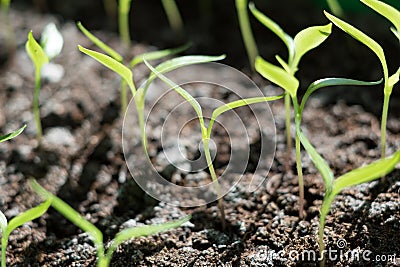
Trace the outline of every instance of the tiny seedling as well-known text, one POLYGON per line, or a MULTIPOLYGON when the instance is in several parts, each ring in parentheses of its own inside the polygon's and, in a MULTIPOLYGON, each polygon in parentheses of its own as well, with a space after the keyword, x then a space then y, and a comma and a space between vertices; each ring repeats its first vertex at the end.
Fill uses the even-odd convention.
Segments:
POLYGON ((171 28, 179 35, 183 35, 183 21, 177 5, 175 1, 176 0, 161 0, 162 4, 168 20, 171 28))
POLYGON ((42 129, 40 117, 39 103, 39 99, 41 84, 41 71, 43 66, 60 53, 63 45, 63 39, 61 35, 56 28, 54 24, 50 24, 46 26, 46 27, 42 35, 42 39, 41 40, 42 46, 37 42, 33 36, 32 31, 30 31, 28 35, 28 39, 25 45, 26 50, 30 58, 34 65, 35 71, 35 85, 33 103, 33 110, 35 125, 36 123, 37 137, 38 141, 40 142, 42 138, 42 129))
POLYGON ((220 211, 220 215, 221 223, 224 230, 225 228, 225 215, 223 201, 223 197, 221 194, 220 186, 218 180, 213 164, 210 151, 209 144, 211 138, 212 128, 217 117, 223 113, 227 111, 232 110, 236 108, 244 106, 248 106, 252 104, 265 102, 277 100, 283 98, 284 94, 277 96, 248 98, 242 99, 225 104, 215 109, 212 113, 208 126, 206 126, 201 106, 196 99, 192 96, 184 89, 166 77, 156 69, 151 66, 146 60, 145 63, 154 74, 160 79, 167 84, 172 88, 187 101, 193 108, 199 120, 201 130, 202 142, 205 154, 207 164, 216 192, 218 199, 218 206, 220 211))
MULTIPOLYGON (((276 58, 281 67, 272 64, 259 57, 256 58, 255 65, 255 69, 265 78, 278 85, 288 93, 285 97, 286 117, 287 145, 288 150, 287 155, 286 169, 288 170, 289 166, 291 146, 291 135, 290 130, 291 120, 290 116, 291 100, 293 103, 295 115, 295 120, 299 115, 298 103, 297 96, 297 92, 299 88, 299 82, 295 76, 301 58, 308 52, 323 43, 331 33, 331 24, 320 26, 315 26, 307 28, 301 31, 293 38, 287 34, 274 22, 255 8, 254 4, 250 3, 250 8, 256 18, 279 37, 287 45, 289 57, 287 63, 277 54, 276 58)), ((296 164, 299 182, 299 217, 303 218, 304 196, 304 190, 300 149, 300 142, 296 134, 295 142, 296 152, 296 164)))
POLYGON ((161 224, 141 226, 125 229, 116 234, 115 238, 111 241, 106 253, 103 241, 103 234, 98 228, 87 220, 69 205, 65 202, 45 189, 34 180, 32 179, 30 183, 35 192, 41 196, 45 200, 50 202, 52 207, 83 231, 87 233, 92 239, 97 251, 97 267, 109 267, 113 254, 119 245, 128 240, 139 237, 151 235, 178 227, 190 220, 191 216, 189 215, 179 220, 169 222, 161 224))
POLYGON ((236 6, 239 22, 244 44, 248 55, 251 68, 254 72, 254 68, 255 60, 258 55, 258 50, 252 31, 248 14, 248 0, 236 0, 236 6))
MULTIPOLYGON (((289 171, 292 145, 291 128, 291 100, 296 95, 299 84, 295 76, 301 59, 306 53, 323 43, 331 33, 331 25, 317 26, 310 27, 301 31, 293 38, 283 31, 280 26, 258 10, 252 2, 249 5, 251 11, 256 18, 282 40, 288 49, 288 59, 286 63, 278 54, 276 58, 281 67, 278 67, 271 64, 262 64, 268 67, 267 71, 263 71, 261 75, 268 79, 276 79, 271 76, 284 76, 288 79, 282 84, 278 84, 285 90, 290 90, 291 92, 285 96, 286 122, 287 153, 286 164, 286 170, 289 171), (271 75, 268 73, 272 70, 271 75)), ((299 155, 296 155, 297 167, 299 178, 299 183, 302 184, 301 171, 299 163, 299 155)), ((259 59, 255 66, 256 70, 259 72, 261 71, 256 68, 260 69, 260 62, 266 62, 259 59)))
POLYGON ((44 214, 47 210, 51 204, 51 200, 46 200, 45 202, 18 215, 12 219, 8 223, 4 214, 0 210, 0 227, 2 234, 1 243, 2 243, 1 247, 2 251, 1 264, 2 267, 6 267, 6 251, 8 243, 8 238, 13 230, 26 223, 38 218, 44 214))
POLYGON ((102 54, 79 46, 79 50, 84 53, 94 58, 105 66, 110 68, 114 71, 118 73, 122 78, 120 91, 121 95, 121 112, 123 116, 127 108, 128 102, 128 96, 127 85, 128 85, 133 96, 136 92, 136 89, 133 80, 133 75, 134 74, 129 74, 129 77, 126 76, 129 71, 131 73, 131 69, 135 68, 139 64, 143 62, 143 58, 150 60, 156 60, 164 58, 172 55, 177 54, 187 49, 191 45, 187 44, 176 48, 171 49, 167 49, 159 51, 154 51, 137 55, 130 60, 126 67, 124 64, 124 60, 123 56, 106 44, 99 39, 91 33, 78 21, 77 25, 81 32, 99 48, 110 57, 102 54), (116 66, 113 68, 110 67, 110 64, 116 66), (116 63, 111 61, 116 61, 116 63))
MULTIPOLYGON (((368 47, 378 58, 381 64, 383 70, 384 92, 384 98, 382 111, 381 128, 381 155, 383 159, 386 155, 386 128, 389 105, 390 98, 394 85, 399 82, 400 67, 394 75, 389 76, 389 72, 385 55, 383 48, 373 39, 358 29, 346 22, 326 12, 325 13, 326 17, 331 21, 339 28, 351 36, 355 39, 368 47)), ((378 12, 392 22, 395 27, 391 30, 400 41, 399 35, 400 29, 400 12, 389 5, 379 1, 373 0, 362 0, 362 2, 378 12)))

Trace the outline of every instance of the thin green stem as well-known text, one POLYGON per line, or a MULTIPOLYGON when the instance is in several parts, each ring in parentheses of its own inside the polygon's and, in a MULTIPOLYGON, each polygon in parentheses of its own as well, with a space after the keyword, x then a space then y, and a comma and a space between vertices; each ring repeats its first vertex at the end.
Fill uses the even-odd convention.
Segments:
POLYGON ((381 157, 382 159, 386 157, 386 130, 388 113, 389 103, 390 98, 390 94, 385 94, 384 97, 383 107, 382 111, 381 128, 381 157))
POLYGON ((250 65, 252 70, 254 71, 255 69, 255 59, 258 55, 258 49, 252 32, 249 18, 247 6, 248 0, 236 0, 236 6, 239 22, 240 27, 243 38, 243 41, 245 45, 249 59, 250 65))
POLYGON ((171 27, 175 32, 179 34, 183 34, 183 21, 178 8, 176 4, 175 0, 162 0, 162 4, 164 8, 167 18, 171 27))
POLYGON ((288 94, 286 95, 285 96, 285 103, 286 123, 286 142, 287 146, 286 157, 285 168, 288 173, 290 170, 291 151, 293 144, 292 145, 291 130, 291 105, 290 100, 291 102, 290 95, 288 94))
POLYGON ((128 98, 127 94, 128 94, 127 88, 127 84, 125 80, 123 79, 121 79, 120 97, 121 105, 121 113, 122 117, 123 117, 127 109, 128 102, 128 98))
POLYGON ((2 252, 1 259, 1 265, 2 267, 6 267, 6 253, 8 242, 8 237, 4 234, 6 233, 1 233, 3 234, 2 239, 2 243, 1 247, 2 251, 1 254, 2 252))
POLYGON ((126 47, 127 49, 131 44, 130 34, 129 27, 129 18, 130 6, 131 0, 120 0, 119 3, 119 16, 118 14, 119 29, 120 37, 122 42, 126 47))
POLYGON ((325 264, 325 259, 324 255, 325 251, 324 252, 325 248, 323 237, 324 239, 324 229, 325 225, 326 217, 329 212, 331 204, 334 198, 334 195, 330 194, 325 194, 325 195, 321 209, 321 210, 318 235, 318 241, 319 245, 320 257, 321 261, 320 262, 320 267, 323 267, 325 264))
POLYGON ((41 83, 40 70, 36 70, 35 73, 35 87, 33 103, 33 110, 34 118, 37 130, 37 138, 40 144, 42 137, 42 129, 40 117, 39 103, 40 89, 41 83))
POLYGON ((221 195, 221 191, 219 183, 217 178, 212 161, 210 152, 209 145, 210 138, 208 137, 202 139, 203 143, 204 152, 205 154, 206 160, 210 173, 214 186, 215 187, 218 199, 218 206, 221 213, 220 216, 222 227, 224 229, 226 228, 225 215, 223 200, 223 196, 221 195))

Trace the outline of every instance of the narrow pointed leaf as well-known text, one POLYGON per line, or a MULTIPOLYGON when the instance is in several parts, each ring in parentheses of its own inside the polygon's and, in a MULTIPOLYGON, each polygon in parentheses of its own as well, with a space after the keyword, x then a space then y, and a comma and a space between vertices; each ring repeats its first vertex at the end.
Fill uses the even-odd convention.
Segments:
MULTIPOLYGON (((156 71, 162 74, 169 72, 182 67, 191 65, 217 61, 221 60, 225 58, 225 54, 220 56, 184 56, 171 59, 164 62, 163 62, 155 67, 156 71)), ((144 96, 146 93, 149 85, 150 85, 153 80, 157 78, 156 74, 152 72, 149 76, 148 81, 147 79, 144 92, 144 96)))
POLYGON ((238 100, 228 103, 225 104, 219 107, 214 110, 210 119, 210 123, 208 127, 208 137, 210 136, 213 124, 217 117, 225 112, 239 107, 246 106, 253 104, 272 101, 276 100, 281 99, 286 95, 284 94, 280 94, 282 95, 274 96, 261 97, 247 98, 238 100))
POLYGON ((142 63, 145 58, 148 61, 160 59, 169 56, 182 52, 188 49, 191 45, 190 43, 189 43, 182 46, 175 48, 171 49, 167 49, 159 51, 154 51, 135 56, 129 63, 130 67, 133 67, 138 64, 142 63))
POLYGON ((302 99, 300 107, 300 114, 302 113, 306 103, 311 94, 315 91, 322 88, 325 88, 333 86, 346 86, 350 85, 357 86, 370 86, 380 84, 383 80, 371 82, 355 80, 354 79, 338 78, 325 78, 316 81, 311 84, 308 88, 302 99))
POLYGON ((326 193, 327 193, 331 192, 334 179, 334 177, 333 173, 328 164, 323 158, 316 150, 301 130, 302 129, 300 129, 296 131, 301 143, 309 155, 313 162, 316 167, 322 176, 324 181, 326 193))
POLYGON ((0 142, 3 142, 13 138, 17 136, 23 132, 23 131, 26 127, 26 125, 23 126, 19 129, 13 132, 0 137, 0 142))
POLYGON ((361 0, 361 2, 368 6, 387 19, 394 25, 398 33, 399 31, 400 33, 400 11, 388 4, 383 2, 384 1, 370 0, 361 0))
POLYGON ((400 74, 400 68, 399 68, 396 73, 395 73, 389 77, 389 79, 388 83, 391 88, 396 84, 399 82, 400 74))
POLYGON ((255 7, 254 3, 249 3, 249 7, 254 16, 265 26, 281 39, 285 44, 288 50, 289 56, 289 61, 292 61, 291 60, 294 55, 295 48, 293 38, 288 35, 288 34, 284 32, 280 26, 261 12, 255 7))
POLYGON ((131 90, 133 95, 135 95, 136 91, 136 89, 133 82, 133 75, 131 70, 122 64, 111 57, 107 55, 91 50, 85 48, 79 45, 78 46, 79 50, 84 53, 93 58, 108 68, 112 70, 121 76, 127 83, 131 90))
POLYGON ((37 218, 41 216, 47 211, 51 204, 51 200, 49 199, 35 207, 28 210, 18 215, 12 219, 10 221, 7 230, 7 235, 10 235, 11 232, 18 227, 37 218))
POLYGON ((108 55, 117 61, 121 63, 123 62, 123 58, 120 54, 110 47, 103 42, 91 33, 83 26, 81 22, 79 22, 78 21, 77 26, 86 37, 93 42, 96 46, 102 50, 108 55))
POLYGON ((181 87, 166 77, 149 64, 145 59, 144 62, 149 69, 161 80, 167 84, 180 95, 186 100, 189 102, 189 103, 194 109, 200 121, 202 127, 204 126, 204 122, 203 118, 202 109, 198 101, 185 90, 181 87))
POLYGON ((293 66, 297 66, 302 56, 311 50, 317 47, 325 41, 331 33, 332 25, 330 22, 329 24, 322 26, 313 26, 305 29, 301 31, 296 35, 294 39, 295 53, 293 61, 293 66))
POLYGON ((288 64, 278 55, 275 56, 275 57, 280 65, 281 65, 286 72, 290 73, 291 71, 291 70, 288 64))
POLYGON ((332 194, 337 194, 345 188, 372 181, 380 178, 386 175, 391 172, 400 161, 400 150, 391 156, 374 162, 365 166, 358 168, 347 173, 339 177, 334 181, 332 194))
POLYGON ((255 68, 263 77, 276 84, 289 93, 292 97, 296 96, 297 90, 299 86, 299 81, 295 77, 291 75, 283 69, 270 63, 259 57, 256 58, 255 68))
POLYGON ((390 29, 397 39, 399 39, 400 42, 400 36, 399 31, 398 31, 393 27, 390 28, 390 29))
POLYGON ((379 59, 383 69, 384 79, 384 84, 385 82, 384 88, 387 88, 388 77, 389 77, 387 64, 384 52, 381 46, 377 42, 367 35, 353 26, 342 20, 332 15, 325 11, 324 12, 327 18, 332 22, 339 28, 351 36, 358 41, 366 45, 369 49, 373 51, 379 59))
POLYGON ((34 64, 36 70, 40 71, 43 65, 49 62, 49 60, 47 56, 40 45, 39 44, 34 38, 31 30, 28 35, 28 39, 25 45, 26 50, 30 58, 34 64))
POLYGON ((82 230, 86 232, 93 238, 96 245, 102 244, 103 240, 103 236, 101 232, 98 228, 88 221, 70 206, 62 200, 56 196, 49 192, 41 186, 34 180, 32 179, 30 183, 34 191, 44 199, 51 201, 51 206, 66 218, 82 230))
POLYGON ((161 224, 140 226, 126 229, 125 229, 118 233, 112 241, 112 243, 107 253, 108 256, 110 257, 118 246, 124 242, 133 238, 152 235, 161 232, 176 228, 180 226, 191 219, 190 214, 182 219, 161 224))

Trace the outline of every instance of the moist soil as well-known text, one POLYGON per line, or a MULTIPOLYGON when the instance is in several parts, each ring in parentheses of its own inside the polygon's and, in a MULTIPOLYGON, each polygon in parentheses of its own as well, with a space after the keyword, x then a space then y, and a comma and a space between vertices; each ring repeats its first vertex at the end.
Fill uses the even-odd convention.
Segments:
MULTIPOLYGON (((0 128, 2 133, 7 133, 27 123, 25 131, 15 139, 0 144, 0 207, 8 219, 40 203, 41 199, 30 188, 28 179, 34 177, 46 188, 68 203, 103 232, 107 244, 119 230, 132 226, 166 222, 191 214, 191 220, 179 228, 151 236, 131 240, 118 247, 110 266, 318 266, 318 260, 294 258, 311 252, 318 254, 317 238, 319 213, 323 197, 324 187, 321 177, 304 151, 302 155, 305 184, 305 219, 299 219, 298 186, 294 159, 289 163, 290 171, 286 170, 284 105, 281 100, 270 104, 276 127, 276 151, 270 172, 261 187, 253 193, 248 193, 247 186, 252 176, 252 168, 248 168, 242 180, 224 199, 227 227, 223 229, 219 219, 217 204, 213 203, 194 208, 180 208, 155 200, 142 191, 132 178, 126 166, 121 144, 122 120, 120 113, 119 80, 117 76, 77 50, 77 45, 94 48, 78 30, 73 22, 27 10, 12 10, 11 15, 16 37, 17 49, 13 57, 5 56, 0 79, 0 128), (52 62, 64 70, 62 80, 54 81, 54 71, 43 81, 40 98, 44 135, 42 144, 38 145, 32 112, 33 85, 33 67, 24 49, 26 33, 31 29, 38 34, 49 21, 57 22, 65 41, 63 52, 52 62)), ((334 257, 327 261, 326 266, 400 266, 400 171, 398 168, 383 179, 344 190, 333 203, 325 228, 325 242, 327 249, 335 250, 334 257), (348 251, 359 252, 360 259, 345 257, 348 251)), ((304 113, 303 130, 330 165, 336 176, 380 158, 380 121, 375 106, 348 105, 349 101, 337 101, 333 94, 319 94, 310 101, 304 113)), ((7 250, 7 266, 96 266, 96 251, 90 238, 51 208, 46 214, 12 232, 7 250)), ((388 155, 400 148, 400 121, 394 116, 397 105, 393 104, 388 124, 388 155)), ((229 142, 221 135, 216 134, 216 141, 219 151, 215 160, 217 172, 221 172, 229 159, 229 142)), ((123 51, 115 33, 102 31, 95 33, 111 46, 123 51)), ((282 90, 268 84, 256 75, 251 76, 264 92, 271 95, 280 94, 282 90)), ((158 169, 167 176, 174 177, 179 174, 184 183, 187 175, 161 164, 158 169)), ((149 73, 147 68, 141 64, 134 72, 136 82, 143 80, 149 73)), ((132 46, 131 54, 154 50, 153 46, 137 43, 132 46)), ((160 153, 160 140, 153 139, 150 145, 155 148, 152 157, 156 159, 160 153)), ((365 93, 355 93, 357 101, 374 98, 365 93)), ((258 139, 251 139, 252 154, 257 154, 258 139)), ((214 92, 208 96, 223 100, 226 96, 214 92)), ((374 93, 374 89, 356 89, 374 93)), ((199 179, 210 179, 203 173, 199 179)), ((197 150, 193 149, 190 153, 196 157, 197 150)))

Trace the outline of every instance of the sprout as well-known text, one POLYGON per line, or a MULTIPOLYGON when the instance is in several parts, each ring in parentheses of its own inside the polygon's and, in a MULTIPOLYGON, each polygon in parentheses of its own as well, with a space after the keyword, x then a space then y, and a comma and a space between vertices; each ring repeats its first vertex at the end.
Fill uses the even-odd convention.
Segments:
MULTIPOLYGON (((274 22, 255 8, 254 4, 250 3, 250 9, 259 21, 273 32, 284 42, 287 47, 289 57, 287 63, 277 54, 276 59, 281 66, 277 66, 270 63, 259 57, 256 58, 255 65, 256 70, 265 78, 278 85, 288 93, 285 97, 286 119, 287 145, 287 149, 286 170, 289 170, 289 166, 291 146, 291 139, 290 126, 291 122, 290 113, 290 99, 293 104, 295 112, 295 119, 299 117, 297 94, 299 86, 299 82, 295 76, 300 60, 306 53, 322 44, 331 33, 331 24, 320 26, 315 26, 307 28, 301 31, 293 38, 287 34, 274 22)), ((300 197, 299 202, 299 217, 303 218, 304 200, 304 187, 301 161, 300 146, 300 142, 296 134, 295 142, 296 152, 296 165, 299 182, 299 193, 300 197)))
POLYGON ((243 39, 247 52, 248 55, 251 68, 254 72, 254 68, 255 60, 259 53, 258 54, 258 49, 252 32, 247 9, 248 7, 248 0, 236 0, 236 6, 239 22, 240 27, 242 34, 243 39))
POLYGON ((127 240, 138 237, 151 235, 178 227, 190 220, 191 216, 189 215, 179 220, 169 222, 161 224, 142 226, 130 228, 120 231, 111 242, 111 244, 106 253, 103 241, 103 234, 98 228, 87 220, 69 205, 65 202, 45 189, 33 179, 31 179, 30 183, 35 192, 48 202, 52 204, 50 205, 66 218, 91 237, 95 245, 97 252, 97 267, 109 267, 113 253, 118 246, 127 240))
MULTIPOLYGON (((351 36, 355 39, 368 47, 378 58, 381 64, 383 70, 384 92, 384 97, 381 122, 381 156, 383 159, 386 155, 386 128, 390 96, 394 86, 399 80, 400 67, 392 76, 389 76, 389 72, 384 51, 382 47, 377 42, 367 35, 358 29, 344 21, 326 12, 325 13, 326 17, 331 21, 339 28, 351 36)), ((392 22, 396 26, 392 30, 396 37, 400 39, 398 34, 400 29, 400 24, 399 20, 400 16, 400 12, 388 5, 376 0, 362 0, 362 2, 369 6, 392 22)))
POLYGON ((121 41, 126 47, 127 48, 129 47, 131 43, 129 25, 129 15, 131 4, 131 0, 119 0, 118 9, 118 18, 119 32, 121 41))
POLYGON ((153 68, 146 60, 145 63, 154 74, 160 79, 167 84, 172 88, 187 101, 192 106, 198 117, 201 131, 202 141, 206 159, 207 165, 217 194, 218 200, 218 206, 220 211, 220 215, 221 223, 224 230, 225 228, 225 215, 223 201, 223 197, 221 193, 220 187, 216 173, 212 162, 209 144, 211 137, 212 128, 217 117, 223 113, 230 110, 240 107, 245 106, 252 104, 265 102, 277 100, 283 98, 284 94, 277 96, 248 98, 239 100, 225 104, 215 109, 212 113, 208 126, 205 125, 202 109, 198 101, 185 90, 181 87, 166 77, 155 68, 153 68))
POLYGON ((128 98, 127 85, 129 86, 133 96, 135 94, 136 90, 133 80, 133 73, 128 74, 127 71, 131 72, 130 68, 134 68, 139 64, 143 62, 143 58, 147 58, 149 60, 156 60, 164 58, 181 52, 189 48, 190 44, 186 44, 182 46, 172 49, 168 49, 140 54, 131 59, 127 65, 129 68, 124 65, 124 59, 122 55, 121 55, 109 46, 103 42, 91 33, 78 21, 77 25, 84 35, 90 40, 99 48, 108 55, 106 55, 78 46, 80 51, 90 56, 98 61, 118 74, 122 77, 121 86, 121 112, 123 116, 127 108, 128 102, 128 98))

